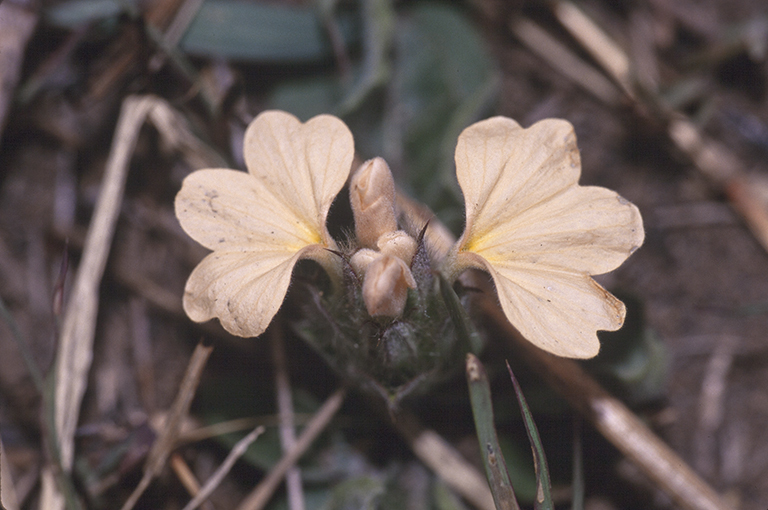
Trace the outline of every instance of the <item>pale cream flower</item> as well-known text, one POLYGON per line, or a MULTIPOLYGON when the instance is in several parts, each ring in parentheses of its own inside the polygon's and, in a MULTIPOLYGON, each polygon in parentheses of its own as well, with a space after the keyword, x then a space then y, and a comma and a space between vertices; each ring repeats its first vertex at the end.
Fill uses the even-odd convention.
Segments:
POLYGON ((248 173, 224 169, 207 169, 194 172, 186 178, 175 200, 176 214, 183 228, 193 239, 213 251, 192 272, 186 285, 183 302, 186 313, 193 321, 202 322, 217 317, 225 329, 234 335, 246 337, 258 336, 265 330, 280 307, 289 287, 293 267, 300 258, 311 258, 324 266, 333 280, 340 271, 338 257, 327 250, 338 248, 326 229, 326 218, 331 204, 349 176, 354 150, 353 137, 343 121, 328 115, 317 116, 303 124, 291 114, 275 111, 267 111, 259 115, 249 126, 245 134, 244 152, 248 173))
POLYGON ((614 192, 604 188, 578 185, 581 167, 573 126, 565 120, 546 119, 524 130, 512 119, 496 117, 472 125, 459 136, 455 157, 458 180, 464 195, 466 211, 465 231, 448 256, 443 271, 452 281, 464 269, 472 267, 487 271, 492 276, 502 308, 510 322, 533 344, 556 355, 579 358, 593 357, 600 350, 596 330, 616 330, 622 326, 625 315, 624 304, 589 277, 608 272, 616 268, 643 243, 644 233, 641 216, 637 208, 614 192))

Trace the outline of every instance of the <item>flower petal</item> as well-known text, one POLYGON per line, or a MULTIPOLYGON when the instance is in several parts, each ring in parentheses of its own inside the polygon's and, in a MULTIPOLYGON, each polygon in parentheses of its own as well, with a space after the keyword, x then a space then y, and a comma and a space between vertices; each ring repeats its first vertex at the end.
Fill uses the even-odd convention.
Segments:
POLYGON ((194 172, 185 178, 175 201, 176 215, 185 231, 200 244, 211 250, 262 252, 283 252, 288 258, 307 245, 321 243, 322 232, 316 224, 309 224, 298 219, 290 207, 264 187, 263 182, 244 172, 222 169, 207 169, 194 172))
POLYGON ((513 265, 492 264, 473 253, 464 253, 460 257, 473 259, 464 263, 488 271, 493 278, 501 306, 508 319, 528 341, 555 355, 574 358, 591 358, 599 352, 600 344, 596 334, 597 330, 615 330, 620 328, 624 322, 625 308, 622 302, 604 289, 589 276, 535 267, 517 267, 513 265))
POLYGON ((639 210, 614 192, 603 188, 578 186, 580 159, 573 127, 567 121, 548 119, 524 129, 511 119, 496 117, 470 126, 460 135, 456 151, 457 176, 464 195, 467 214, 465 230, 457 245, 456 268, 474 267, 486 270, 492 275, 502 307, 508 319, 529 341, 556 355, 581 358, 594 356, 600 350, 596 330, 616 330, 623 324, 625 309, 623 304, 588 276, 614 270, 643 242, 644 233, 639 210))
POLYGON ((600 274, 616 268, 643 242, 644 233, 640 214, 636 207, 613 192, 601 187, 579 187, 580 159, 572 126, 566 120, 546 119, 524 130, 511 119, 496 117, 470 126, 459 137, 456 152, 457 176, 465 198, 467 217, 465 231, 459 243, 460 249, 480 254, 493 264, 498 260, 518 260, 522 262, 566 268, 588 274, 600 274))
POLYGON ((284 252, 269 253, 231 252, 215 251, 204 258, 191 274, 186 284, 183 302, 185 312, 194 322, 204 322, 216 317, 227 331, 234 335, 244 337, 254 337, 263 333, 282 304, 291 280, 292 270, 297 261, 307 255, 307 251, 323 249, 318 246, 312 246, 289 255, 284 252))
POLYGON ((323 241, 328 247, 334 244, 326 230, 325 221, 330 205, 345 183, 349 175, 354 154, 354 144, 352 135, 344 123, 337 118, 329 115, 316 116, 303 124, 294 116, 281 111, 266 111, 259 115, 249 126, 245 134, 244 145, 244 155, 249 172, 280 202, 286 206, 297 220, 322 233, 323 241))

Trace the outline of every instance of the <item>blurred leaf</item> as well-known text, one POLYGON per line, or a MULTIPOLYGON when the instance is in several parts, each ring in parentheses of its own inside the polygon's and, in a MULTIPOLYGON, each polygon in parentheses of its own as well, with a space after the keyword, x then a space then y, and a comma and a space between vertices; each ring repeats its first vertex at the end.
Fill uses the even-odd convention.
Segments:
POLYGON ((356 147, 363 157, 382 156, 387 160, 401 186, 432 208, 441 220, 456 232, 463 224, 462 198, 454 174, 453 156, 457 138, 462 129, 480 118, 490 110, 498 88, 498 74, 480 35, 461 10, 445 4, 422 3, 398 12, 395 20, 393 52, 389 51, 392 17, 389 0, 368 0, 364 6, 365 44, 363 61, 354 67, 355 82, 349 86, 336 75, 314 76, 300 81, 281 85, 274 90, 269 106, 292 112, 304 120, 319 113, 333 112, 343 116, 355 135, 356 147), (381 95, 373 94, 381 81, 389 75, 388 85, 381 95))
POLYGON ((127 7, 136 8, 135 2, 128 0, 71 0, 66 2, 58 4, 45 10, 45 16, 48 22, 57 27, 70 29, 74 29, 90 22, 116 16, 125 11, 127 7))
POLYGON ((546 457, 538 431, 521 389, 508 363, 507 364, 508 371, 515 390, 515 393, 522 412, 524 421, 533 452, 537 486, 536 495, 534 502, 534 508, 537 510, 554 510, 554 504, 552 500, 551 489, 551 484, 546 457))
POLYGON ((343 115, 356 109, 372 90, 388 81, 390 75, 390 63, 387 57, 391 48, 395 25, 395 15, 391 0, 362 0, 364 57, 359 78, 337 109, 338 115, 343 115))
MULTIPOLYGON (((316 115, 333 111, 343 96, 343 89, 336 76, 321 76, 315 78, 289 82, 282 84, 275 89, 269 100, 270 107, 290 112, 305 121, 316 115)), ((354 136, 357 140, 357 131, 354 136)))
MULTIPOLYGON (((251 61, 282 63, 302 63, 327 59, 332 56, 332 49, 324 30, 318 13, 312 6, 298 7, 277 4, 249 2, 234 0, 206 0, 179 45, 184 51, 197 56, 206 56, 251 61)), ((339 18, 339 25, 345 40, 352 40, 353 22, 348 15, 339 18)))
POLYGON ((388 121, 401 128, 393 131, 403 133, 405 165, 409 170, 408 183, 415 196, 426 203, 453 229, 460 227, 463 220, 460 206, 462 199, 454 174, 453 155, 457 138, 462 129, 478 119, 488 110, 495 97, 498 86, 497 72, 480 36, 461 11, 447 5, 426 3, 417 5, 405 16, 400 19, 396 39, 397 68, 393 84, 397 107, 388 112, 388 121))

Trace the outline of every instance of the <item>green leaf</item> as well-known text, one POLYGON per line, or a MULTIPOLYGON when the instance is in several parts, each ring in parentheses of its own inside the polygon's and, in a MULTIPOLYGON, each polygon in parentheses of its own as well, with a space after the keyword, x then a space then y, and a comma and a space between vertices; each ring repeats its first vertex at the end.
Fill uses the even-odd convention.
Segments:
MULTIPOLYGON (((181 49, 193 55, 252 61, 282 63, 304 63, 329 59, 332 55, 332 49, 321 22, 318 12, 312 7, 296 7, 278 4, 232 0, 207 0, 203 5, 180 42, 181 49)), ((352 40, 353 26, 351 18, 343 16, 338 22, 345 40, 352 40)))
POLYGON ((494 423, 490 386, 483 366, 477 357, 470 353, 466 360, 466 375, 469 389, 471 405, 485 470, 497 510, 519 510, 519 508, 508 473, 506 463, 498 439, 494 423))
POLYGON ((464 345, 465 352, 478 353, 482 350, 483 344, 482 338, 474 326, 466 310, 462 305, 458 296, 451 285, 441 274, 439 284, 441 294, 445 303, 449 315, 456 329, 458 338, 464 345))
POLYGON ((534 501, 534 508, 537 510, 554 510, 554 504, 552 500, 550 476, 545 454, 539 434, 531 413, 521 389, 507 361, 507 366, 515 391, 519 406, 520 406, 529 439, 533 450, 535 467, 537 480, 537 495, 534 501))

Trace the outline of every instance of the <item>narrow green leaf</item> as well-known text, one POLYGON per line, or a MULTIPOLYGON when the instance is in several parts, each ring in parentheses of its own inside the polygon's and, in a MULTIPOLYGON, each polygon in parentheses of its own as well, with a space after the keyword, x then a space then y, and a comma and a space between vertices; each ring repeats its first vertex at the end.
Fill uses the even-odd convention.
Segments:
POLYGON ((446 305, 449 314, 456 329, 458 338, 463 344, 467 352, 475 353, 479 353, 482 348, 482 339, 470 319, 458 296, 451 285, 441 274, 439 283, 441 294, 446 305))
POLYGON ((539 434, 531 413, 518 382, 514 375, 508 362, 507 366, 514 388, 534 455, 534 463, 537 481, 537 495, 534 501, 534 508, 537 510, 554 510, 554 504, 552 498, 550 477, 545 454, 539 434))
POLYGON ((505 460, 500 447, 494 423, 490 386, 483 366, 477 357, 470 353, 466 357, 466 374, 474 419, 484 465, 491 490, 497 510, 520 510, 508 474, 505 460))

